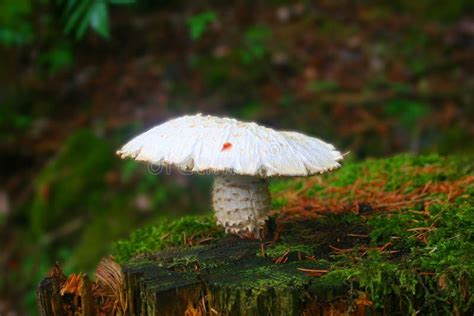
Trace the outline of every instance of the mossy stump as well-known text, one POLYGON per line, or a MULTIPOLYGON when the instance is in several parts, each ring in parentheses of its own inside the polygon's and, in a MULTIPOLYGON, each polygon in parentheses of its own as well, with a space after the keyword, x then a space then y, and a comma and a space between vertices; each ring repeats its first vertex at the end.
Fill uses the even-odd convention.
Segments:
MULTIPOLYGON (((138 230, 128 239, 117 243, 114 255, 121 264, 118 294, 109 301, 109 307, 105 308, 96 283, 92 285, 92 295, 78 293, 73 301, 78 304, 71 309, 83 315, 100 314, 97 310, 124 311, 118 315, 408 315, 472 315, 474 310, 474 161, 471 157, 403 156, 348 164, 335 174, 319 178, 275 182, 272 188, 276 225, 273 236, 266 240, 245 240, 232 236, 223 236, 211 217, 188 217, 138 230)), ((42 281, 38 293, 38 302, 43 315, 65 315, 66 297, 59 294, 68 282, 49 277, 42 281)))
POLYGON ((346 302, 337 298, 348 290, 343 283, 322 282, 316 278, 308 275, 297 269, 314 269, 314 265, 295 259, 292 263, 276 264, 270 259, 257 254, 261 247, 261 242, 226 238, 215 244, 182 251, 166 251, 144 261, 140 261, 125 265, 123 270, 125 275, 128 299, 131 315, 196 315, 214 314, 219 315, 307 315, 316 315, 330 313, 339 308, 348 308, 346 302))

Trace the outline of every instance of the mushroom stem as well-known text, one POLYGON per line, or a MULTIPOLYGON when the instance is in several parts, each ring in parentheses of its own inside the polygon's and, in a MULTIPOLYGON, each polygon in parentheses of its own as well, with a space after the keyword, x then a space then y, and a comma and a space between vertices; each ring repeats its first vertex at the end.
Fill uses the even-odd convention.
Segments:
POLYGON ((264 225, 265 221, 268 217, 267 214, 271 206, 271 196, 268 187, 268 182, 264 179, 252 176, 230 175, 217 175, 214 180, 212 201, 218 224, 224 227, 228 232, 239 235, 243 235, 248 232, 258 238, 260 234, 260 230, 264 225))

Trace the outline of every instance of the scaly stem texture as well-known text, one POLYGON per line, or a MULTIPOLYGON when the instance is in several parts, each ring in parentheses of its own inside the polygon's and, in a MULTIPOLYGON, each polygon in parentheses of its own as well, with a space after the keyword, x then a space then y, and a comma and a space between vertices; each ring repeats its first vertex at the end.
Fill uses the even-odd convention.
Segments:
POLYGON ((270 209, 271 203, 271 197, 266 180, 258 177, 234 175, 219 175, 215 177, 213 189, 213 206, 215 211, 218 224, 224 227, 226 231, 234 234, 243 235, 250 233, 257 237, 267 218, 267 214, 270 209))

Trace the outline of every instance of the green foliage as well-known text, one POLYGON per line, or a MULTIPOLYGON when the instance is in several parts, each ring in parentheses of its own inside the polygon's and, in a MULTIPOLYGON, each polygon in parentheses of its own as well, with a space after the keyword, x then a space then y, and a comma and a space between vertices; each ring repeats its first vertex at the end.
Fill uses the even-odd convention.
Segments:
POLYGON ((126 182, 130 181, 132 177, 135 172, 135 171, 141 166, 135 162, 137 161, 131 160, 124 160, 122 164, 121 173, 121 177, 122 181, 126 182))
POLYGON ((118 262, 125 262, 140 254, 148 254, 157 252, 167 247, 177 247, 183 245, 186 237, 191 237, 197 239, 209 237, 219 237, 223 236, 223 231, 216 226, 214 216, 200 217, 187 216, 174 221, 167 219, 162 220, 156 225, 148 226, 144 228, 137 230, 130 235, 129 239, 121 240, 116 243, 114 247, 113 254, 118 262))
POLYGON ((73 54, 73 50, 71 46, 68 42, 63 42, 58 44, 48 51, 41 53, 39 57, 39 64, 47 68, 51 74, 57 73, 59 71, 64 69, 73 64, 74 58, 73 54))
POLYGON ((63 149, 57 156, 41 173, 38 177, 35 184, 35 194, 30 211, 31 223, 34 232, 40 235, 62 223, 66 223, 80 213, 87 214, 87 210, 96 209, 100 211, 101 207, 96 207, 103 204, 103 197, 106 191, 105 180, 105 174, 113 165, 113 156, 109 153, 113 152, 108 143, 97 137, 89 129, 76 133, 70 137, 63 149), (78 204, 78 196, 80 200, 78 204))
POLYGON ((397 117, 398 121, 406 128, 413 129, 419 121, 422 118, 428 115, 430 110, 427 104, 416 101, 408 100, 396 99, 389 102, 384 109, 386 110, 387 114, 393 117, 397 117))
POLYGON ((102 37, 107 39, 109 36, 109 6, 112 4, 130 4, 136 2, 132 0, 60 0, 60 3, 63 7, 63 14, 65 21, 65 32, 74 34, 79 39, 83 37, 89 27, 102 37))
POLYGON ((309 82, 306 88, 308 91, 317 93, 328 92, 334 91, 338 89, 339 87, 338 83, 334 81, 323 81, 325 80, 315 81, 316 80, 309 82))
MULTIPOLYGON (((51 7, 55 7, 59 8, 64 24, 64 31, 68 34, 72 34, 78 39, 82 39, 89 27, 103 38, 108 38, 110 34, 109 27, 109 9, 110 5, 130 4, 134 3, 134 0, 46 0, 38 3, 31 0, 4 0, 0 2, 0 44, 7 47, 14 46, 20 46, 29 44, 35 40, 39 39, 40 35, 36 30, 37 26, 32 23, 33 8, 41 13, 41 26, 47 29, 46 36, 54 35, 54 38, 47 39, 54 42, 59 39, 59 45, 63 39, 55 34, 53 25, 54 15, 47 9, 51 7)), ((70 64, 70 53, 66 51, 54 43, 52 43, 55 47, 51 52, 54 65, 52 72, 56 71, 57 67, 70 64)))
POLYGON ((187 19, 187 24, 189 28, 189 32, 192 39, 196 40, 200 39, 206 30, 209 24, 213 22, 217 19, 217 15, 215 11, 209 10, 193 16, 187 19))
POLYGON ((2 0, 0 3, 0 44, 5 46, 22 45, 29 43, 33 37, 33 28, 29 18, 32 12, 32 5, 30 0, 2 0))
POLYGON ((266 26, 256 26, 251 28, 250 28, 245 32, 244 37, 243 49, 241 51, 241 62, 244 64, 250 64, 254 62, 258 61, 264 58, 267 54, 266 43, 271 35, 271 30, 266 26))

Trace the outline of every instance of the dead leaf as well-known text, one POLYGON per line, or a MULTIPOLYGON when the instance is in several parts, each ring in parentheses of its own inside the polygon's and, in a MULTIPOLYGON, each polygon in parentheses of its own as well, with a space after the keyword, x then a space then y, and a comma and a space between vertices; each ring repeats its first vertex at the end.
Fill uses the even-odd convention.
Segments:
POLYGON ((356 305, 359 306, 369 306, 367 307, 373 306, 373 302, 369 299, 367 293, 362 293, 355 301, 356 305))

